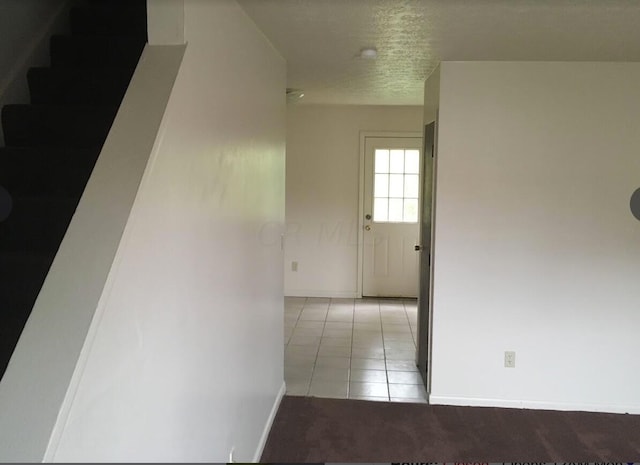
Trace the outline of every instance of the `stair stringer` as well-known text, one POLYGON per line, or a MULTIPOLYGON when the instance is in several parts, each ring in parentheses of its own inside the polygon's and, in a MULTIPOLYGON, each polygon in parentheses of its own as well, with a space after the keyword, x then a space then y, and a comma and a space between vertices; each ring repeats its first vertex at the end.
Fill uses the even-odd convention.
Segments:
POLYGON ((0 384, 0 462, 35 462, 53 460, 59 432, 63 429, 67 411, 74 394, 75 381, 82 369, 82 354, 89 349, 94 318, 100 318, 100 304, 109 291, 109 274, 117 262, 117 253, 142 179, 160 131, 162 120, 182 59, 186 46, 146 46, 144 50, 93 171, 0 384))

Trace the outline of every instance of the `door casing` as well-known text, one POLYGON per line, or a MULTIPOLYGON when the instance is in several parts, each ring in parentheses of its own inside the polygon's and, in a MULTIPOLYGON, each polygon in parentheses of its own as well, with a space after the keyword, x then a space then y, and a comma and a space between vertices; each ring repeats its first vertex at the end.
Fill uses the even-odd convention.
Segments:
POLYGON ((436 140, 437 134, 437 122, 426 124, 423 142, 423 155, 421 167, 422 176, 421 181, 420 214, 420 264, 419 272, 420 278, 418 304, 418 312, 416 354, 416 362, 428 394, 430 393, 431 383, 432 312, 433 278, 434 211, 435 205, 435 169, 437 144, 436 140))

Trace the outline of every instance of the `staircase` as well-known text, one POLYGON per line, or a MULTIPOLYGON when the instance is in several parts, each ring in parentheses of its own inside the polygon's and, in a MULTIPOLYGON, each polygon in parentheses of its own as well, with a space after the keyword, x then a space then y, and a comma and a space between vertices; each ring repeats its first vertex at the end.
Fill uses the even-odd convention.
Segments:
POLYGON ((5 105, 2 109, 1 120, 7 146, 0 149, 0 183, 12 196, 13 208, 8 218, 0 224, 0 378, 2 377, 51 264, 73 215, 146 42, 146 0, 87 0, 70 9, 71 35, 52 36, 50 44, 51 67, 30 69, 27 76, 32 104, 5 105))

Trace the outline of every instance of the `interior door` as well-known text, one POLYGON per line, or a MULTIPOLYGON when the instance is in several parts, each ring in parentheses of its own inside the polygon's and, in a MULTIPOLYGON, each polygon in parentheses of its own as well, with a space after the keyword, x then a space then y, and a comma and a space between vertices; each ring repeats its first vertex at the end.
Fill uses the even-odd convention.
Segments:
POLYGON ((385 137, 365 137, 364 185, 363 282, 363 296, 394 297, 418 297, 418 256, 414 249, 418 239, 419 229, 420 159, 422 137, 389 138, 385 137))
POLYGON ((418 329, 417 352, 417 364, 426 387, 429 393, 428 378, 431 322, 430 313, 431 255, 433 183, 433 164, 435 152, 435 123, 431 123, 425 127, 422 167, 420 229, 419 255, 420 269, 418 305, 418 329))

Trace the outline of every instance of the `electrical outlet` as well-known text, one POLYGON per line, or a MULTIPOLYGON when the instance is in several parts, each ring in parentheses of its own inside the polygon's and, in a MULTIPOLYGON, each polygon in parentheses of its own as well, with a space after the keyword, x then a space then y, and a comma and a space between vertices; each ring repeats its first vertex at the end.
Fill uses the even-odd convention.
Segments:
POLYGON ((296 261, 292 261, 291 264, 291 271, 296 272, 298 271, 298 262, 296 261))
POLYGON ((234 454, 235 450, 235 446, 233 447, 232 447, 229 453, 229 463, 235 463, 234 454))
POLYGON ((515 368, 515 359, 516 355, 515 351, 505 351, 504 356, 504 366, 507 368, 515 368))

